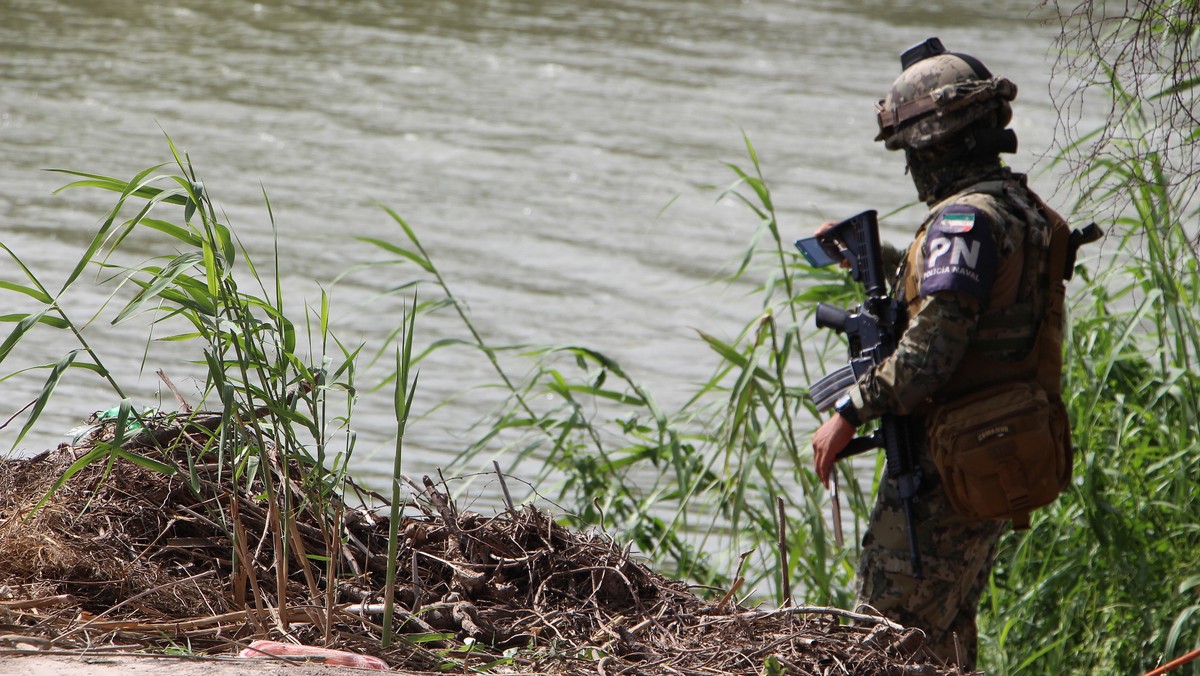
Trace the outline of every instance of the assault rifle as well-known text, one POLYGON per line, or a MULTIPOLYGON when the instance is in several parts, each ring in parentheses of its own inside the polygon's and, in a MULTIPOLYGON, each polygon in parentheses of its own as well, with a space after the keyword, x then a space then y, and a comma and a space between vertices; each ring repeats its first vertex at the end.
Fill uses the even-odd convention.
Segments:
MULTIPOLYGON (((817 237, 798 240, 795 244, 813 266, 821 267, 838 262, 848 262, 852 278, 864 287, 866 298, 857 308, 847 311, 822 303, 817 305, 816 322, 817 328, 830 328, 847 336, 850 348, 849 363, 822 378, 810 387, 809 394, 819 411, 826 411, 867 372, 894 352, 907 319, 904 305, 887 295, 876 210, 869 210, 841 222, 817 237)), ((915 458, 916 447, 910 422, 907 416, 884 414, 873 433, 855 438, 837 455, 839 459, 881 447, 886 455, 887 479, 896 482, 906 521, 912 573, 915 578, 922 578, 921 562, 913 525, 912 508, 922 481, 921 473, 915 458)))
MULTIPOLYGON (((818 411, 825 412, 866 373, 893 353, 907 321, 904 305, 887 296, 876 211, 870 210, 839 223, 819 236, 797 240, 795 245, 814 267, 822 267, 843 261, 849 265, 852 278, 864 287, 867 296, 860 306, 848 311, 820 303, 815 313, 818 328, 831 328, 847 336, 850 348, 849 363, 823 377, 810 387, 809 393, 818 411)), ((921 561, 913 528, 912 507, 923 478, 915 458, 914 432, 907 416, 883 415, 875 432, 854 438, 838 455, 839 460, 877 447, 885 450, 888 479, 896 482, 906 521, 911 564, 914 577, 921 578, 921 561)), ((1070 231, 1065 254, 1063 280, 1070 280, 1075 270, 1076 255, 1079 247, 1102 238, 1103 232, 1094 222, 1083 228, 1070 231)))

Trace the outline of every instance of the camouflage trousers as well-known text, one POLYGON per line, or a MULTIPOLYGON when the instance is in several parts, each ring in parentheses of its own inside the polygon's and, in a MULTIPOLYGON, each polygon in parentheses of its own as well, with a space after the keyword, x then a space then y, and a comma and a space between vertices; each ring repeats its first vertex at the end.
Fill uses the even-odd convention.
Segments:
POLYGON ((974 669, 977 652, 976 612, 979 600, 993 563, 997 541, 1008 522, 972 519, 959 515, 949 503, 938 476, 925 451, 920 449, 923 486, 913 506, 913 519, 922 566, 923 580, 912 577, 907 530, 903 507, 894 482, 885 479, 881 484, 862 545, 857 576, 858 602, 907 627, 920 628, 926 633, 926 645, 937 657, 968 670, 974 669))

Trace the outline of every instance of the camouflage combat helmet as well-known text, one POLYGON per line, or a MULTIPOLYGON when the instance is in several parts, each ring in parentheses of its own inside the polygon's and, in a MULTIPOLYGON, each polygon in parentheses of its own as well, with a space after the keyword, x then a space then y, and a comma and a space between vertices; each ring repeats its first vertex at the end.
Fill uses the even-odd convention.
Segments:
MULTIPOLYGON (((884 142, 889 150, 920 150, 952 140, 973 124, 983 121, 979 126, 1002 131, 1011 119, 1010 101, 1016 98, 1017 87, 1011 80, 993 76, 983 64, 969 55, 948 52, 937 37, 933 37, 905 51, 901 57, 902 73, 894 82, 886 97, 876 104, 879 133, 875 140, 884 142)), ((1015 151, 1015 135, 1006 129, 1003 134, 989 133, 983 141, 993 153, 1015 151)), ((975 147, 975 139, 967 143, 975 147)))

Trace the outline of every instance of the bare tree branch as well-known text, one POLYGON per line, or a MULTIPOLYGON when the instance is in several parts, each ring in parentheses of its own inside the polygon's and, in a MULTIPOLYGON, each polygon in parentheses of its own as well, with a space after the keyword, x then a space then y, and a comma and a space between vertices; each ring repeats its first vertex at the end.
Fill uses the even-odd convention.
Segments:
POLYGON ((1150 165, 1163 168, 1161 173, 1122 172, 1122 181, 1152 181, 1189 203, 1196 192, 1200 169, 1198 94, 1200 90, 1200 4, 1194 0, 1079 0, 1075 2, 1043 0, 1043 5, 1053 8, 1059 21, 1058 53, 1051 91, 1059 116, 1055 137, 1058 150, 1083 188, 1083 195, 1117 209, 1121 208, 1122 187, 1096 183, 1112 179, 1112 175, 1096 174, 1097 167, 1150 165), (1100 129, 1082 127, 1085 111, 1105 110, 1100 129))

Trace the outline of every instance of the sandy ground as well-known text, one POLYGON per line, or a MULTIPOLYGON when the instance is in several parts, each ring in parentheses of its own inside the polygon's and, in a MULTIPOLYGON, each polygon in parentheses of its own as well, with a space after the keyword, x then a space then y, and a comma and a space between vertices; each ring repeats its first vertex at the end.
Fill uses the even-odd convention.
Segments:
MULTIPOLYGON (((86 655, 64 654, 48 654, 44 652, 31 652, 27 654, 17 654, 13 651, 4 651, 0 656, 0 675, 5 676, 272 676, 360 676, 383 673, 378 671, 310 664, 288 664, 273 660, 219 659, 204 659, 158 656, 105 655, 101 653, 86 655)), ((391 670, 390 674, 411 674, 391 670)))

